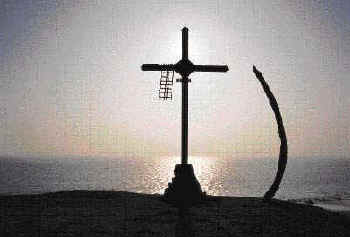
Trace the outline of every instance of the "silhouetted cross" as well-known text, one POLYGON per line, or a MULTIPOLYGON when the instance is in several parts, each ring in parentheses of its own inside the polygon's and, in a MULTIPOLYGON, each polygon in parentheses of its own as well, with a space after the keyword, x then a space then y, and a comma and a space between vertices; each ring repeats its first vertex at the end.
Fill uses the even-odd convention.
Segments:
POLYGON ((178 73, 182 76, 181 83, 182 81, 182 123, 181 162, 183 164, 187 164, 188 160, 188 83, 189 81, 188 76, 193 72, 228 72, 228 65, 196 65, 191 62, 188 58, 188 28, 184 27, 182 30, 182 59, 175 64, 159 65, 161 64, 143 64, 141 68, 144 71, 174 71, 178 73))

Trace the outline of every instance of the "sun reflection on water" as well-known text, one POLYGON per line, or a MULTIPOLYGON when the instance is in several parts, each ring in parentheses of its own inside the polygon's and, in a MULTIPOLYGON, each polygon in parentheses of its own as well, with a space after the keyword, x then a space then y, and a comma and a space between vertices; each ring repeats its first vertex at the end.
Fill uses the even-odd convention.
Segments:
MULTIPOLYGON (((262 195, 272 181, 274 171, 271 166, 271 162, 245 159, 235 159, 231 157, 213 156, 189 156, 188 162, 193 165, 196 178, 200 183, 202 188, 208 195, 223 196, 251 196, 262 195)), ((128 161, 127 169, 123 169, 121 165, 119 172, 121 173, 122 187, 128 191, 158 194, 163 194, 168 185, 174 177, 174 171, 175 165, 180 163, 181 160, 179 156, 160 156, 162 157, 145 158, 141 158, 136 161, 132 159, 128 161)), ((120 181, 113 184, 116 190, 120 188, 120 181)))

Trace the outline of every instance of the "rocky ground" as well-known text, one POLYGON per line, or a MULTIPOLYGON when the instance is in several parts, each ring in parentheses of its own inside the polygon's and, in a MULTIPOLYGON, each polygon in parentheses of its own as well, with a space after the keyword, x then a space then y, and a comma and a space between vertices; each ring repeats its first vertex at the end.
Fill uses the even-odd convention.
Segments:
POLYGON ((0 236, 280 236, 350 236, 350 221, 349 217, 341 213, 327 211, 319 207, 308 205, 276 200, 268 204, 262 202, 261 198, 233 197, 215 197, 209 196, 205 201, 187 210, 180 211, 175 207, 163 202, 160 195, 151 195, 126 192, 98 191, 67 191, 53 193, 34 195, 0 196, 0 236))

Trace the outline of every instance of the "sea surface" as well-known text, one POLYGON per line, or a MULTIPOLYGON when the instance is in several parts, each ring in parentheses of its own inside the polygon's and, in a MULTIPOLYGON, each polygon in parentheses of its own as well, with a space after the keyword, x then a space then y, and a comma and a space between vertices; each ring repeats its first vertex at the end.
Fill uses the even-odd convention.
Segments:
MULTIPOLYGON (((179 157, 164 156, 156 158, 141 158, 137 157, 125 158, 45 158, 38 159, 28 158, 0 158, 0 194, 26 194, 41 193, 65 190, 119 190, 148 193, 163 193, 173 176, 173 171, 176 163, 180 161, 179 157)), ((189 157, 189 163, 193 164, 196 176, 201 184, 204 191, 211 195, 230 196, 262 196, 272 183, 277 170, 277 158, 241 159, 225 157, 206 157, 189 157)), ((296 158, 290 157, 288 163, 284 178, 276 197, 281 199, 344 198, 350 199, 350 158, 296 158)))

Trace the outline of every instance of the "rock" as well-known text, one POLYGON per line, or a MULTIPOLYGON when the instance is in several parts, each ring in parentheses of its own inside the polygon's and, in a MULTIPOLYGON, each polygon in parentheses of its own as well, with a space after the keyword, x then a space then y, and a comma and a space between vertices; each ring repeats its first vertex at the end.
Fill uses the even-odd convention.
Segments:
POLYGON ((194 174, 193 167, 191 164, 176 164, 174 172, 175 176, 172 180, 172 183, 168 183, 168 187, 165 191, 164 196, 165 201, 174 205, 178 207, 189 207, 201 201, 204 195, 201 188, 200 184, 196 178, 194 174))

